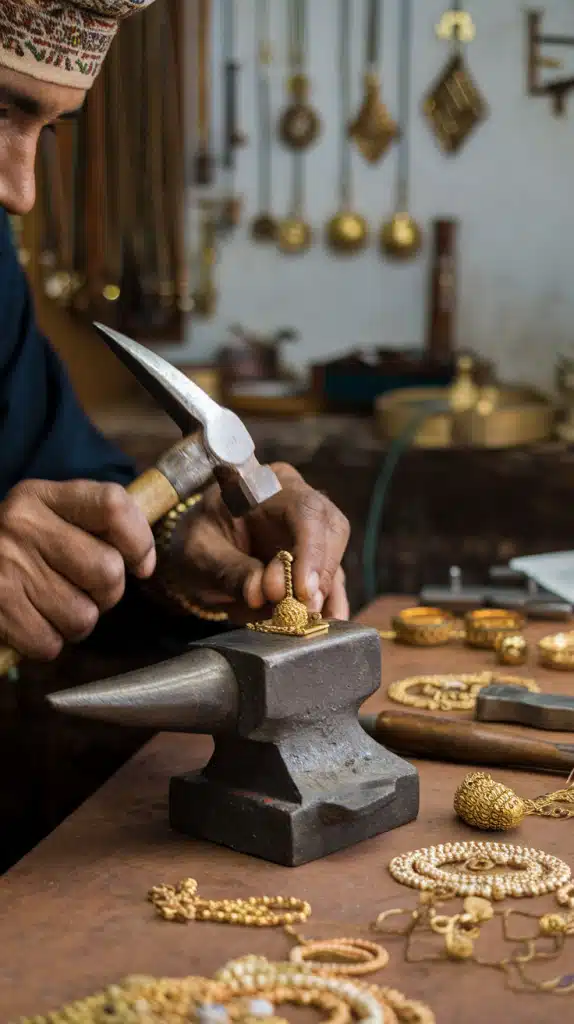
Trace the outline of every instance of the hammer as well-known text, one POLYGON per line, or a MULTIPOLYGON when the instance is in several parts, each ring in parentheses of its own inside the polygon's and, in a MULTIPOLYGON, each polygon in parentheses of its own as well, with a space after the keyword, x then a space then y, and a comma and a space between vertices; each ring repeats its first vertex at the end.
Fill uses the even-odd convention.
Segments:
MULTIPOLYGON (((219 484, 223 500, 232 516, 239 517, 282 490, 277 477, 269 467, 260 465, 254 454, 254 441, 237 415, 230 410, 222 407, 193 382, 163 358, 133 340, 106 326, 96 323, 95 327, 112 350, 182 431, 183 437, 159 459, 155 467, 146 471, 126 488, 145 514, 150 525, 154 525, 175 506, 197 491, 213 476, 219 484)), ((20 659, 19 653, 0 646, 0 675, 15 666, 20 659)))

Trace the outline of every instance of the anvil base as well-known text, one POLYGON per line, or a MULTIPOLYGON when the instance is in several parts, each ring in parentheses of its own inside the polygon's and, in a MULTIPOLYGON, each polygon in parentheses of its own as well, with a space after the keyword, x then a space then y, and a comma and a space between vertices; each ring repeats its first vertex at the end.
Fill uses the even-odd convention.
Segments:
POLYGON ((169 810, 171 827, 179 832, 279 864, 294 867, 310 862, 412 821, 417 817, 419 805, 419 776, 413 766, 385 750, 385 767, 393 781, 370 780, 343 791, 324 792, 315 799, 302 803, 293 803, 226 786, 220 782, 208 779, 199 771, 170 779, 169 810))

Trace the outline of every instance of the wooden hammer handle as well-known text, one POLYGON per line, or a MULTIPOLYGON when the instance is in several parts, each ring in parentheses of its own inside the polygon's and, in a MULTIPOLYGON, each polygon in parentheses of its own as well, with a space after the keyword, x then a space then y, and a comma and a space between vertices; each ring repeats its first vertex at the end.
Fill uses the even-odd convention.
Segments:
MULTIPOLYGON (((126 488, 128 492, 134 499, 145 515, 149 524, 154 525, 179 502, 179 497, 172 485, 157 468, 151 468, 143 473, 126 488)), ((0 677, 17 665, 21 658, 18 652, 8 647, 0 647, 0 677)))

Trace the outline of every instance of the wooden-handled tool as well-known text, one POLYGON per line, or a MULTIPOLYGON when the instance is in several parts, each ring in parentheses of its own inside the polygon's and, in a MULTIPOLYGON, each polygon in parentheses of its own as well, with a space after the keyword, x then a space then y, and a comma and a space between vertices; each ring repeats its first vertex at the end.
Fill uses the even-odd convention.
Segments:
MULTIPOLYGON (((152 525, 179 503, 195 493, 213 476, 219 484, 223 498, 232 516, 240 516, 281 490, 278 479, 269 467, 260 465, 254 454, 254 443, 245 426, 235 413, 222 407, 196 384, 159 355, 112 329, 100 324, 94 324, 112 350, 181 429, 185 436, 159 459, 155 467, 145 472, 127 488, 152 525)), ((3 647, 0 651, 0 674, 15 666, 19 659, 19 654, 3 647)))
POLYGON ((394 752, 402 756, 474 765, 487 765, 528 770, 539 770, 568 775, 574 767, 574 745, 551 743, 517 734, 503 727, 470 721, 456 721, 449 717, 404 712, 392 710, 375 715, 360 715, 361 725, 372 737, 394 752))

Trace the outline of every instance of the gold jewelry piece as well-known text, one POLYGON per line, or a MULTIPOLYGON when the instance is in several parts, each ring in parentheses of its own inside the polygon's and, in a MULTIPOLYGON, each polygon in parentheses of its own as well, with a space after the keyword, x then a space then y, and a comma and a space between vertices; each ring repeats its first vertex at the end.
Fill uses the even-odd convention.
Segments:
POLYGON ((555 959, 563 949, 565 939, 574 934, 574 917, 553 913, 539 915, 511 909, 495 911, 489 900, 468 896, 464 901, 462 913, 451 915, 439 913, 435 909, 447 895, 422 891, 417 909, 400 908, 382 912, 372 926, 373 930, 404 938, 404 960, 409 963, 428 963, 443 959, 465 961, 471 960, 479 966, 502 970, 506 977, 507 986, 514 991, 537 991, 549 994, 565 994, 574 991, 574 974, 568 974, 543 981, 528 977, 525 966, 533 961, 555 959), (474 953, 474 944, 484 924, 496 915, 501 916, 504 941, 520 944, 512 953, 497 961, 480 960, 474 953), (416 956, 411 949, 417 933, 426 929, 443 938, 444 945, 437 956, 434 952, 416 956), (513 916, 524 917, 537 922, 537 933, 534 937, 510 934, 510 924, 513 916), (406 926, 400 929, 386 927, 387 918, 408 915, 406 926), (547 940, 544 949, 538 949, 536 940, 541 937, 547 940), (520 984, 516 985, 515 974, 519 976, 520 984), (550 951, 547 945, 549 938, 552 943, 550 951))
POLYGON ((521 665, 526 662, 528 654, 528 646, 524 637, 519 634, 514 635, 507 635, 498 637, 495 644, 495 649, 499 663, 506 665, 521 665))
POLYGON ((517 827, 529 814, 564 819, 574 817, 574 807, 568 808, 560 804, 574 804, 574 789, 571 783, 561 790, 533 799, 522 799, 513 790, 498 782, 489 774, 481 772, 470 772, 464 779, 455 792, 454 809, 458 816, 470 826, 486 830, 507 830, 517 827))
POLYGON ((389 955, 386 949, 376 943, 365 940, 349 938, 339 938, 328 940, 306 940, 291 950, 289 959, 294 963, 302 963, 312 961, 315 972, 351 976, 358 976, 375 972, 384 968, 388 963, 389 955), (350 963, 341 962, 350 960, 350 963))
POLYGON ((292 568, 293 557, 288 551, 280 551, 277 557, 283 563, 286 596, 274 607, 272 618, 259 623, 248 624, 249 629, 262 632, 304 637, 327 633, 330 625, 319 616, 309 613, 304 603, 295 598, 293 589, 292 568))
POLYGON ((208 900, 198 897, 198 882, 190 877, 179 882, 176 886, 163 884, 153 887, 148 894, 148 899, 154 906, 158 914, 166 920, 185 922, 193 920, 249 926, 272 927, 303 922, 307 920, 311 913, 311 908, 308 902, 292 897, 274 896, 251 897, 244 899, 227 898, 219 900, 208 900))
POLYGON ((556 894, 557 902, 562 906, 567 906, 570 910, 574 910, 574 883, 569 883, 560 889, 556 894))
POLYGON ((134 975, 126 978, 118 985, 111 985, 103 991, 46 1016, 29 1019, 20 1024, 66 1024, 73 1020, 81 1024, 101 1024, 103 1020, 163 1024, 250 1024, 287 1024, 275 1015, 277 1006, 286 1003, 304 1007, 313 1006, 325 1012, 324 1024, 380 1024, 435 1024, 434 1014, 424 1003, 409 1000, 398 991, 341 978, 322 976, 306 964, 274 963, 260 956, 249 955, 227 963, 213 978, 191 977, 176 979, 134 975))
POLYGON ((392 623, 396 641, 405 645, 430 647, 447 644, 453 639, 455 632, 455 621, 452 615, 437 608, 421 606, 405 609, 393 618, 392 623))
POLYGON ((399 883, 425 891, 446 890, 457 896, 478 896, 488 899, 501 900, 507 896, 516 897, 534 896, 555 891, 568 883, 571 876, 570 868, 561 860, 538 850, 491 842, 468 841, 451 843, 418 850, 393 858, 389 866, 390 875, 399 883), (447 871, 443 865, 462 865, 462 869, 447 871), (514 868, 510 873, 496 872, 499 867, 514 868))
POLYGON ((466 641, 469 646, 484 649, 495 649, 497 640, 502 637, 514 635, 524 628, 525 620, 523 616, 516 612, 500 609, 479 609, 468 612, 465 616, 466 641))
POLYGON ((531 692, 540 692, 535 680, 487 671, 477 673, 454 675, 427 675, 410 677, 391 683, 388 690, 388 697, 398 703, 423 709, 446 711, 464 711, 471 710, 475 707, 478 694, 481 689, 493 683, 523 686, 531 692))
POLYGON ((561 670, 570 670, 574 669, 574 632, 563 632, 546 636, 540 640, 538 644, 539 658, 541 664, 546 667, 561 670))
MULTIPOLYGON (((162 566, 162 571, 153 577, 153 584, 159 588, 165 597, 181 611, 206 621, 221 622, 229 620, 226 612, 206 609, 191 601, 181 592, 181 581, 174 571, 174 567, 168 563, 162 566)), ((182 516, 202 500, 202 494, 194 494, 185 501, 180 503, 163 518, 156 528, 156 544, 160 555, 168 553, 173 533, 182 516)))

